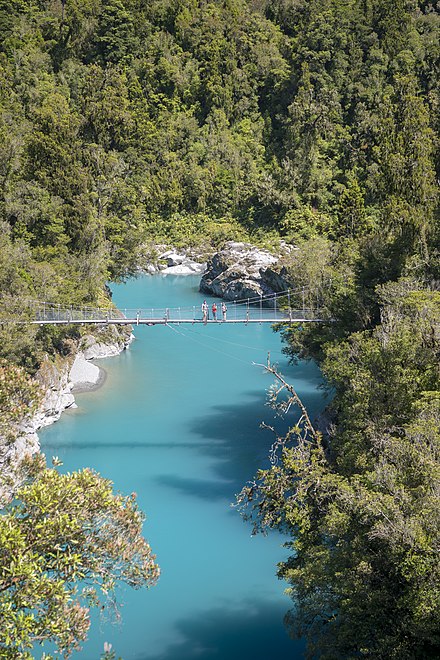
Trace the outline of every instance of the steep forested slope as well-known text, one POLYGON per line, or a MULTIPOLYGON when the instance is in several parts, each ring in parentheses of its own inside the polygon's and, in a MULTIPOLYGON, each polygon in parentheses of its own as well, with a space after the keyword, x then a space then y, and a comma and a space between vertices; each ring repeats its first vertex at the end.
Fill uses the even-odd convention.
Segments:
POLYGON ((24 240, 35 252, 38 261, 66 260, 63 255, 74 255, 69 266, 84 279, 84 297, 93 297, 96 275, 119 274, 135 264, 139 242, 151 233, 191 239, 205 224, 216 239, 240 229, 230 224, 234 217, 249 231, 271 226, 292 239, 317 233, 354 237, 376 230, 397 231, 403 247, 411 251, 415 235, 426 242, 435 204, 434 141, 438 104, 435 64, 438 41, 438 13, 430 3, 375 1, 244 2, 139 1, 33 2, 2 0, 0 7, 1 59, 1 140, 2 214, 12 229, 12 238, 24 240))

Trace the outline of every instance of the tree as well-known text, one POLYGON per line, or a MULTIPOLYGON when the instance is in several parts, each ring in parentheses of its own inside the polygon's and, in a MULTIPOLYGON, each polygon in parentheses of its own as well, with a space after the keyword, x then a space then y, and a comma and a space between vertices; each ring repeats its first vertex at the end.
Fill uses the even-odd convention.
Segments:
POLYGON ((364 234, 368 228, 364 204, 364 198, 358 182, 353 176, 348 177, 347 186, 340 196, 339 203, 337 211, 338 215, 338 233, 351 238, 364 234))
POLYGON ((118 62, 129 54, 133 46, 133 27, 132 18, 125 8, 123 3, 119 0, 108 0, 103 3, 102 12, 99 25, 97 41, 97 51, 104 62, 118 62))
POLYGON ((350 471, 339 469, 338 457, 347 449, 349 438, 339 452, 332 445, 332 438, 324 438, 313 426, 303 405, 294 390, 269 364, 267 369, 277 379, 270 390, 270 401, 280 413, 288 414, 295 405, 300 408, 300 419, 283 438, 276 437, 270 453, 271 468, 260 471, 254 481, 244 487, 237 499, 246 517, 254 521, 254 532, 276 527, 291 538, 286 544, 291 552, 289 558, 279 564, 278 575, 289 582, 289 592, 295 604, 285 620, 293 637, 305 636, 308 642, 308 658, 351 658, 423 660, 437 657, 440 648, 438 600, 440 593, 440 575, 437 556, 440 539, 439 497, 440 401, 438 394, 430 393, 421 398, 414 420, 401 428, 370 434, 371 459, 367 467, 353 461, 350 471))
MULTIPOLYGON (((38 383, 30 378, 23 368, 0 359, 0 465, 5 469, 8 458, 8 449, 10 445, 16 438, 20 431, 35 411, 41 399, 42 394, 38 383)), ((4 501, 5 495, 2 489, 8 487, 4 475, 0 482, 0 506, 4 501)))
POLYGON ((68 657, 86 637, 89 626, 89 607, 100 604, 99 591, 104 597, 108 605, 115 606, 114 590, 117 583, 122 580, 135 589, 154 585, 160 573, 149 545, 140 534, 144 516, 137 507, 135 494, 125 497, 112 493, 112 483, 89 469, 69 474, 61 474, 55 469, 45 467, 43 457, 39 457, 26 465, 27 480, 15 494, 14 501, 6 507, 0 520, 0 654, 5 658, 31 659, 34 645, 54 642, 58 651, 68 657))

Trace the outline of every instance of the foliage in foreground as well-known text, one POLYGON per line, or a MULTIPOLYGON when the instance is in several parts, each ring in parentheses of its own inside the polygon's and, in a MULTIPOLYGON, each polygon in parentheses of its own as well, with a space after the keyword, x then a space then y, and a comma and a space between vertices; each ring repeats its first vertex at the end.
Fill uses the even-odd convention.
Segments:
POLYGON ((18 490, 14 501, 5 508, 0 521, 0 655, 5 658, 32 658, 31 647, 51 641, 61 653, 68 657, 86 637, 89 626, 89 610, 91 606, 102 605, 100 593, 104 598, 104 604, 115 608, 114 590, 118 582, 122 581, 134 588, 148 587, 156 583, 159 571, 150 547, 141 534, 144 516, 136 504, 135 494, 125 497, 112 493, 112 483, 89 469, 62 475, 56 469, 46 467, 41 456, 25 466, 28 480, 18 490))

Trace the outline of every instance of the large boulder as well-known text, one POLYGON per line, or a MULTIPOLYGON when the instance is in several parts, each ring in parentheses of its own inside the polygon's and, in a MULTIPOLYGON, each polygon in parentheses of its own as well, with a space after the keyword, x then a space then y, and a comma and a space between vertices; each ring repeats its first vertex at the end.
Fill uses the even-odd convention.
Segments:
POLYGON ((167 250, 167 251, 159 255, 159 259, 166 261, 167 267, 172 267, 180 265, 184 262, 186 258, 186 254, 181 254, 174 250, 167 250))
POLYGON ((258 248, 250 244, 231 241, 225 244, 225 247, 214 255, 207 265, 207 271, 201 279, 200 291, 230 300, 236 300, 263 295, 267 296, 287 289, 288 285, 285 279, 286 271, 277 266, 279 259, 267 250, 258 248))
POLYGON ((74 361, 70 370, 69 376, 73 386, 72 390, 74 393, 87 390, 92 389, 100 385, 105 373, 95 364, 86 359, 82 352, 78 352, 75 357, 74 361))
POLYGON ((274 292, 284 291, 289 288, 287 276, 288 276, 286 268, 283 266, 280 268, 276 269, 276 266, 274 269, 270 267, 263 271, 261 275, 265 285, 267 287, 274 292))

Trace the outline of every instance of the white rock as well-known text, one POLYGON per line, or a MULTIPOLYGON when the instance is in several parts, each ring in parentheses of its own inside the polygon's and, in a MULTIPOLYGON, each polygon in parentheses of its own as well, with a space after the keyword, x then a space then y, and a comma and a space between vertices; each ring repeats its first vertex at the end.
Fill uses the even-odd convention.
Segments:
POLYGON ((191 268, 194 273, 203 273, 205 272, 207 267, 207 263, 205 262, 199 262, 191 261, 187 264, 189 268, 191 268))
POLYGON ((186 249, 182 251, 169 246, 160 245, 156 245, 155 250, 156 258, 159 263, 151 263, 145 266, 142 270, 144 273, 153 274, 159 273, 169 275, 186 275, 203 273, 206 269, 206 263, 198 261, 199 254, 190 249, 186 249))
POLYGON ((182 264, 186 259, 186 256, 183 254, 179 254, 175 252, 170 253, 166 258, 168 267, 178 266, 182 264))
POLYGON ((173 254, 174 253, 174 249, 166 249, 165 251, 159 250, 158 251, 158 255, 159 259, 167 259, 169 255, 173 254))
POLYGON ((196 262, 189 261, 178 265, 172 266, 162 271, 162 275, 189 275, 201 273, 205 272, 206 264, 200 264, 196 262))
POLYGON ((77 407, 74 396, 71 392, 67 392, 63 394, 62 395, 60 399, 61 406, 63 406, 63 410, 67 409, 68 408, 73 408, 77 407))
MULTIPOLYGON (((134 338, 133 334, 127 337, 122 338, 116 334, 114 342, 99 342, 94 335, 87 335, 82 338, 81 347, 85 360, 90 360, 111 357, 118 355, 124 350, 125 350, 134 338)), ((108 332, 114 331, 114 326, 109 326, 108 332)))
POLYGON ((121 351, 119 347, 114 344, 110 345, 98 343, 97 342, 84 349, 83 355, 86 360, 98 359, 101 358, 112 357, 118 355, 121 351))
MULTIPOLYGON (((90 362, 88 362, 84 354, 80 352, 76 356, 69 374, 70 379, 74 386, 88 384, 96 385, 100 379, 100 368, 90 362)), ((66 402, 69 406, 69 403, 66 398, 66 402)))
POLYGON ((115 342, 107 344, 97 342, 95 337, 90 335, 83 338, 83 350, 77 354, 73 363, 68 360, 53 362, 47 357, 42 363, 35 377, 45 393, 39 409, 32 418, 23 420, 19 428, 19 435, 12 444, 8 444, 0 437, 0 469, 3 473, 5 478, 0 486, 0 506, 10 500, 17 483, 17 476, 14 468, 26 454, 36 454, 40 448, 39 440, 36 431, 41 428, 57 421, 66 408, 77 408, 72 390, 74 385, 87 385, 92 387, 98 383, 101 377, 101 370, 86 359, 86 352, 88 348, 94 357, 106 357, 118 354, 124 350, 134 340, 134 335, 119 334, 113 325, 106 329, 106 338, 112 331, 115 336, 115 342))

